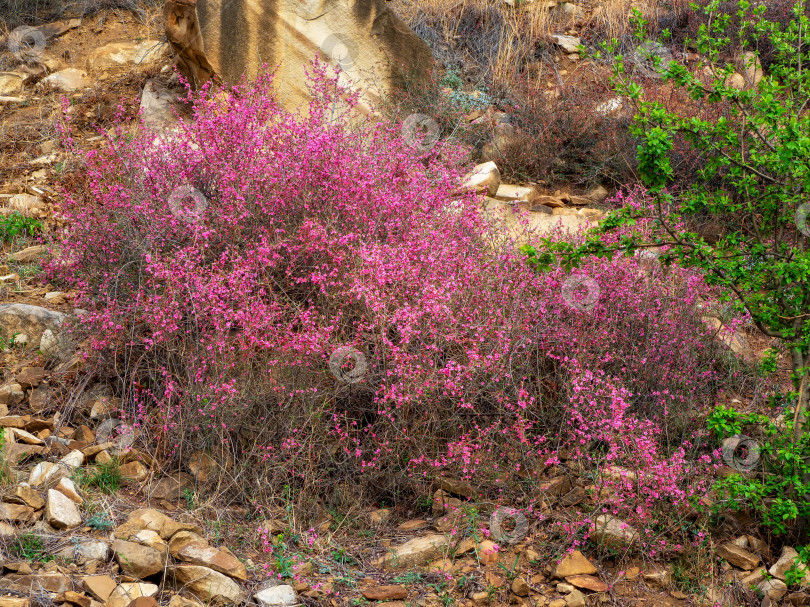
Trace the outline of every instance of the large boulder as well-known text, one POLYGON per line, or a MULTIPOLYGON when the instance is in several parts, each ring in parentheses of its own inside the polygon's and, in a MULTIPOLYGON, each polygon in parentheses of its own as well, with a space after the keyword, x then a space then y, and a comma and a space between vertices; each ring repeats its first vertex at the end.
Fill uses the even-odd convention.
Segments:
POLYGON ((49 329, 54 332, 58 331, 65 317, 64 314, 36 306, 25 304, 0 304, 0 336, 7 341, 16 334, 25 334, 28 338, 27 346, 38 347, 43 331, 49 329))
POLYGON ((416 79, 425 77, 433 61, 429 48, 386 4, 385 0, 359 0, 349 3, 332 0, 278 0, 271 2, 255 0, 167 0, 164 9, 167 37, 178 54, 178 66, 189 78, 192 85, 198 86, 209 80, 237 83, 243 75, 252 80, 261 72, 264 64, 275 71, 274 85, 278 87, 280 100, 288 109, 295 110, 305 105, 309 98, 305 70, 310 67, 314 57, 319 54, 334 65, 339 65, 354 88, 362 92, 365 107, 384 96, 403 72, 416 79))

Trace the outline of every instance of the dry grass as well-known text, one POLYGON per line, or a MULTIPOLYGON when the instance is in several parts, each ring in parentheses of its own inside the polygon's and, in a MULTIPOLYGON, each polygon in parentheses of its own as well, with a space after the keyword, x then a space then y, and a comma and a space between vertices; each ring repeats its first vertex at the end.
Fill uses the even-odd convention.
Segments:
POLYGON ((60 19, 88 16, 103 10, 116 9, 129 11, 136 15, 143 21, 150 12, 162 5, 162 0, 67 0, 0 0, 0 34, 4 37, 7 32, 22 25, 34 26, 60 19))
POLYGON ((394 0, 393 7, 415 32, 428 42, 439 62, 446 66, 460 67, 474 84, 486 83, 497 89, 501 85, 508 89, 511 81, 522 73, 529 63, 547 58, 554 49, 551 34, 570 34, 580 36, 586 45, 595 46, 604 41, 614 39, 629 43, 633 29, 628 18, 633 8, 638 8, 647 22, 650 36, 677 25, 687 6, 686 0, 639 2, 632 0, 608 0, 604 2, 561 2, 554 7, 554 0, 514 1, 518 5, 512 6, 503 0, 394 0))

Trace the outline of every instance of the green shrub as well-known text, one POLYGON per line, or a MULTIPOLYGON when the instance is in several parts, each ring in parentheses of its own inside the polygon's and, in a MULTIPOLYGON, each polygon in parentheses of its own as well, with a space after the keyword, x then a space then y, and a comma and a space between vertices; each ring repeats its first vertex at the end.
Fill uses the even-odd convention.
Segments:
POLYGON ((34 236, 38 232, 42 230, 42 223, 35 219, 21 215, 20 213, 15 212, 5 216, 0 217, 0 240, 5 241, 10 241, 20 235, 34 236))

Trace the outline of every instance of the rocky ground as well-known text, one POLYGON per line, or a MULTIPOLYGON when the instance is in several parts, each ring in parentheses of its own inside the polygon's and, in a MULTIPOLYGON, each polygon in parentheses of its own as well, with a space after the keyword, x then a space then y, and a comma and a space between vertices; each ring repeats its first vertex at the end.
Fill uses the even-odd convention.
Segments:
MULTIPOLYGON (((361 605, 381 602, 389 607, 512 604, 526 606, 641 605, 752 604, 751 584, 760 589, 761 601, 810 605, 810 594, 788 591, 783 579, 795 553, 789 546, 777 554, 741 526, 718 541, 705 567, 705 583, 690 585, 676 565, 568 553, 552 543, 542 524, 533 522, 522 533, 493 530, 494 505, 475 501, 473 488, 452 479, 436 480, 435 493, 411 508, 324 513, 312 527, 302 526, 289 511, 259 513, 217 501, 215 490, 200 504, 201 491, 223 473, 204 452, 190 457, 181 473, 166 473, 149 455, 149 438, 118 420, 118 403, 104 384, 91 385, 81 344, 69 343, 65 329, 76 314, 70 292, 60 292, 38 279, 38 261, 47 251, 31 236, 20 234, 6 242, 0 270, 0 325, 4 340, 2 384, 0 388, 0 573, 0 607, 47 607, 66 604, 77 607, 138 607, 252 603, 264 607, 290 605, 361 605)), ((97 125, 107 129, 120 105, 129 118, 139 110, 150 127, 167 128, 183 109, 176 99, 179 89, 156 19, 139 19, 127 12, 108 11, 86 20, 66 20, 39 28, 46 43, 37 62, 21 62, 4 52, 0 66, 0 214, 15 212, 42 222, 46 230, 58 225, 59 184, 73 159, 62 150, 55 128, 64 97, 81 147, 89 149, 101 143, 97 125)), ((488 208, 516 223, 515 209, 529 211, 530 224, 545 229, 560 221, 569 229, 600 219, 607 190, 600 187, 584 195, 502 183, 496 163, 477 166, 467 185, 485 193, 488 208)), ((590 482, 564 469, 547 481, 540 498, 550 518, 589 498, 590 482)), ((602 520, 601 537, 620 546, 632 541, 632 532, 615 521, 602 520)), ((488 109, 468 118, 500 122, 500 113, 488 109)), ((577 45, 561 36, 561 56, 568 60, 577 45)))

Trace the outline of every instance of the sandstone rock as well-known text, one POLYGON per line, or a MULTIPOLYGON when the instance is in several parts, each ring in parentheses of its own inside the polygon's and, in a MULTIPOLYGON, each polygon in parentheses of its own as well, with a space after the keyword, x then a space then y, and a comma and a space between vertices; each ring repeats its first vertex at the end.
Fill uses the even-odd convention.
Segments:
POLYGON ((742 54, 740 61, 740 67, 742 72, 746 79, 747 84, 756 86, 760 82, 763 76, 763 71, 762 66, 755 52, 747 51, 742 54))
POLYGON ((105 562, 109 555, 109 546, 106 541, 100 540, 83 539, 79 540, 64 548, 59 552, 59 556, 79 565, 83 565, 94 560, 105 562))
POLYGON ((162 478, 156 483, 150 494, 150 499, 173 501, 177 501, 182 499, 186 490, 193 490, 194 484, 193 477, 181 472, 179 475, 162 478))
POLYGON ((738 73, 732 73, 728 78, 726 82, 729 87, 740 90, 744 89, 746 86, 746 80, 744 76, 738 73))
MULTIPOLYGON (((96 420, 107 419, 116 416, 122 404, 122 399, 106 395, 86 401, 86 406, 89 405, 91 419, 96 420)), ((113 426, 107 433, 100 437, 101 442, 108 442, 113 426)))
POLYGON ((665 588, 671 584, 672 580, 672 575, 670 569, 664 566, 657 565, 653 565, 644 571, 643 578, 649 585, 665 588))
POLYGON ((69 576, 53 571, 48 572, 39 572, 24 576, 14 581, 14 585, 16 589, 26 589, 33 593, 40 593, 44 591, 58 594, 63 593, 72 589, 72 582, 69 576))
POLYGON ((40 446, 23 444, 24 443, 6 443, 2 449, 4 459, 7 465, 12 466, 16 466, 24 459, 31 456, 40 454, 44 451, 44 447, 40 446))
POLYGON ((14 72, 0 72, 0 96, 11 96, 21 92, 23 87, 23 77, 21 74, 14 72))
POLYGON ((198 600, 182 596, 178 594, 172 597, 167 606, 168 607, 203 607, 201 603, 198 600))
POLYGON ((581 39, 577 37, 562 35, 552 35, 551 37, 555 43, 568 53, 579 53, 579 47, 581 44, 581 39))
POLYGON ((804 574, 806 585, 810 580, 810 574, 808 573, 807 566, 802 563, 798 558, 798 552, 793 548, 789 546, 784 546, 779 559, 768 571, 770 575, 784 581, 786 578, 786 572, 795 566, 796 570, 804 574))
POLYGON ((482 565, 486 566, 489 565, 493 565, 497 563, 499 559, 498 549, 496 548, 496 544, 490 540, 485 540, 475 546, 478 559, 482 565))
POLYGON ((68 591, 59 595, 55 598, 55 602, 60 603, 65 603, 79 607, 91 607, 91 599, 83 594, 80 594, 74 591, 68 591))
POLYGON ((116 588, 117 584, 109 575, 98 575, 96 576, 87 576, 82 579, 82 585, 87 592, 100 602, 105 603, 116 588))
POLYGON ((527 597, 530 592, 530 588, 524 579, 518 577, 513 580, 511 587, 511 590, 514 595, 521 597, 527 597))
POLYGON ((149 477, 149 469, 142 463, 138 461, 134 461, 121 465, 119 468, 122 478, 136 482, 141 482, 149 477))
POLYGON ((638 531, 633 527, 617 518, 604 515, 600 515, 595 522, 595 531, 597 539, 606 545, 617 546, 632 544, 639 536, 638 531))
POLYGON ((77 526, 81 524, 82 520, 81 516, 75 503, 62 493, 53 489, 49 489, 47 496, 47 501, 45 509, 45 520, 53 527, 57 529, 69 529, 77 526))
POLYGON ((74 482, 68 478, 62 478, 56 486, 55 489, 63 494, 78 505, 82 504, 84 500, 79 494, 74 482))
POLYGON ((599 572, 596 568, 580 551, 576 550, 564 557, 556 566, 554 570, 553 576, 557 578, 565 578, 570 576, 587 575, 592 575, 599 572))
POLYGON ((159 511, 152 509, 139 509, 131 513, 127 521, 115 529, 115 536, 124 539, 129 539, 144 529, 150 529, 156 532, 165 540, 171 539, 173 535, 179 531, 191 531, 198 534, 202 533, 201 529, 195 525, 185 523, 181 523, 174 521, 159 511))
POLYGON ((525 136, 523 132, 511 124, 506 122, 500 122, 495 125, 491 141, 482 146, 481 155, 481 161, 493 161, 500 160, 519 149, 523 143, 525 136))
POLYGON ((397 530, 400 531, 407 532, 420 530, 426 528, 428 525, 427 521, 420 519, 415 519, 408 521, 404 522, 397 527, 397 530))
POLYGON ((117 586, 110 595, 106 603, 106 607, 128 607, 131 602, 137 598, 142 597, 150 597, 156 595, 159 589, 157 585, 146 583, 139 583, 122 583, 117 586))
MULTIPOLYGON (((11 197, 11 207, 22 214, 30 216, 33 212, 43 210, 46 208, 38 196, 23 194, 19 194, 11 197)), ((41 245, 32 245, 9 255, 9 260, 21 263, 28 263, 45 257, 48 253, 48 247, 41 245)))
POLYGON ((412 539, 392 550, 381 559, 380 563, 384 568, 393 569, 403 569, 423 565, 440 556, 450 545, 450 540, 443 535, 431 535, 412 539))
POLYGON ((161 551, 131 541, 117 540, 111 546, 122 572, 135 577, 141 579, 160 573, 164 570, 167 560, 165 551, 161 551))
MULTIPOLYGON (((21 387, 18 383, 14 382, 15 383, 4 384, 0 389, 0 404, 5 405, 12 405, 20 403, 25 398, 25 394, 21 387)), ((6 413, 8 412, 6 407, 6 413)))
POLYGON ((196 541, 188 543, 176 552, 176 558, 181 561, 196 565, 200 565, 214 570, 234 578, 241 580, 246 580, 246 571, 245 567, 233 554, 214 548, 203 542, 196 541))
POLYGON ((586 607, 585 596, 578 590, 573 590, 566 598, 566 605, 569 607, 586 607))
POLYGON ((346 84, 360 91, 363 109, 385 97, 393 89, 396 78, 403 71, 418 81, 426 78, 433 62, 429 47, 381 0, 365 0, 349 5, 332 0, 288 1, 272 3, 250 0, 234 5, 225 0, 201 0, 197 2, 170 0, 164 8, 167 38, 179 55, 178 66, 195 88, 213 77, 235 85, 243 75, 252 80, 259 74, 264 63, 276 66, 274 85, 284 92, 278 99, 289 110, 298 110, 308 102, 309 96, 304 70, 309 68, 316 51, 343 71, 346 84))
POLYGON ((169 541, 169 553, 177 560, 180 551, 188 545, 194 543, 206 544, 206 540, 198 534, 192 531, 182 530, 174 534, 169 541))
POLYGON ((195 565, 180 565, 172 568, 172 573, 177 584, 182 586, 202 600, 216 604, 231 604, 240 602, 242 598, 240 586, 230 578, 209 568, 195 565))
POLYGON ((539 196, 535 188, 526 186, 521 186, 501 183, 496 193, 495 197, 502 200, 512 201, 513 200, 531 204, 535 202, 539 196))
POLYGON ((160 58, 167 51, 167 45, 156 40, 146 40, 139 43, 124 42, 118 43, 111 43, 94 49, 88 57, 87 64, 90 69, 101 70, 131 65, 149 64, 160 58))
POLYGON ((48 356, 58 356, 60 352, 60 342, 51 329, 46 329, 42 332, 39 349, 42 353, 48 356))
POLYGON ((363 596, 369 600, 381 601, 398 600, 407 598, 408 594, 407 589, 401 585, 383 585, 381 586, 374 586, 363 591, 363 596))
POLYGON ((26 505, 35 510, 43 508, 45 504, 45 500, 29 484, 21 484, 12 488, 7 495, 3 497, 3 501, 11 503, 22 504, 26 505))
POLYGON ((374 510, 368 514, 368 520, 371 525, 375 527, 381 526, 386 523, 390 518, 391 514, 391 510, 386 508, 374 510))
POLYGON ((161 552, 165 552, 167 550, 168 546, 158 533, 149 529, 145 529, 140 531, 131 538, 132 541, 139 544, 150 547, 161 552))
POLYGON ((84 463, 84 454, 79 450, 72 450, 65 456, 60 460, 60 464, 72 470, 76 469, 81 468, 84 463))
POLYGON ((553 209, 560 208, 564 207, 564 202, 558 198, 553 196, 539 195, 534 198, 534 204, 541 204, 545 206, 553 209))
POLYGON ((0 503, 0 520, 21 524, 24 524, 29 522, 35 512, 33 508, 23 504, 0 503))
POLYGON ((43 79, 40 83, 51 85, 60 91, 67 92, 76 91, 87 87, 91 84, 87 77, 87 73, 81 70, 74 68, 68 68, 52 74, 43 79))
POLYGON ((588 198, 594 202, 601 203, 607 199, 609 195, 609 191, 602 185, 598 185, 589 191, 586 196, 588 198))
POLYGON ((159 603, 157 601, 154 597, 138 597, 131 602, 128 607, 159 607, 159 603))
POLYGON ((732 543, 727 543, 720 546, 716 551, 717 555, 729 562, 731 564, 743 570, 753 570, 760 562, 760 558, 743 548, 732 543))
MULTIPOLYGON (((16 212, 27 217, 41 217, 43 213, 47 208, 45 204, 39 196, 22 193, 11 196, 8 200, 6 208, 0 208, 0 214, 6 215, 10 212, 16 212)), ((11 261, 16 261, 22 263, 28 263, 38 259, 47 254, 47 247, 40 245, 34 245, 16 252, 11 253, 7 258, 11 261)))
POLYGON ((254 598, 260 607, 291 607, 300 604, 295 590, 290 585, 279 585, 266 588, 254 594, 254 598))
POLYGON ((490 196, 495 196, 501 181, 500 171, 494 162, 487 162, 475 166, 471 172, 465 176, 463 183, 463 187, 477 191, 484 191, 490 196))
POLYGON ((609 587, 597 577, 590 575, 574 575, 572 576, 566 576, 566 581, 577 588, 581 588, 597 592, 605 592, 609 587))
POLYGON ((17 375, 15 379, 23 388, 32 388, 38 386, 45 377, 45 370, 41 367, 24 367, 17 375))
POLYGON ((179 120, 173 104, 176 100, 176 95, 155 80, 148 80, 141 95, 140 114, 141 119, 146 126, 157 129, 164 129, 174 124, 179 120))
POLYGON ((758 586, 762 593, 772 600, 780 600, 787 592, 787 586, 782 580, 774 579, 769 579, 760 583, 758 586))
POLYGON ((26 304, 0 304, 0 334, 6 340, 10 339, 15 333, 25 333, 29 338, 29 346, 38 348, 42 333, 46 328, 58 333, 59 328, 66 315, 56 312, 40 307, 26 304))
POLYGON ((24 443, 30 445, 44 445, 44 441, 27 431, 20 428, 11 428, 10 431, 12 437, 15 442, 24 443))
POLYGON ((795 607, 804 607, 810 605, 810 595, 805 592, 797 592, 789 594, 786 598, 788 602, 795 607))
POLYGON ((741 582, 745 587, 749 588, 753 585, 757 585, 766 579, 768 573, 763 567, 745 575, 741 580, 741 582))
POLYGON ((17 534, 15 528, 5 522, 0 521, 0 540, 6 543, 10 543, 16 538, 17 534))

